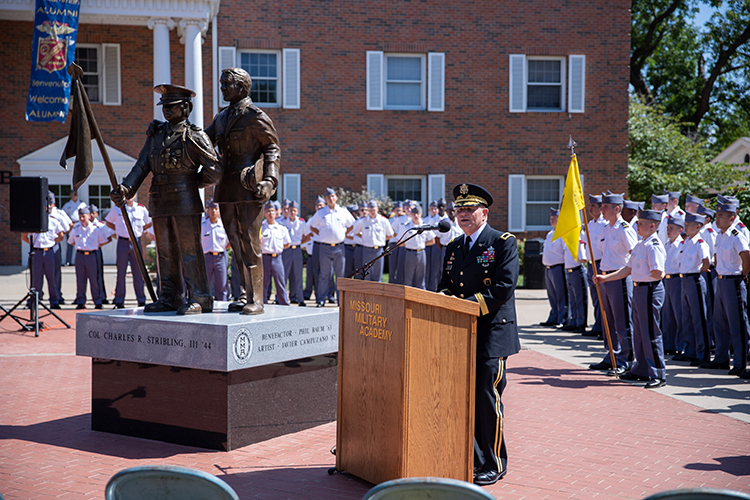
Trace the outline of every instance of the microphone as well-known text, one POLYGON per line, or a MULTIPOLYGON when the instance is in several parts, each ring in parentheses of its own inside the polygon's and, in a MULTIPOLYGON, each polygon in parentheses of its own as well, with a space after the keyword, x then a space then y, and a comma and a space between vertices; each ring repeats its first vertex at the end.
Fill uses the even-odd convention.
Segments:
POLYGON ((417 230, 421 232, 429 230, 437 230, 442 233, 450 232, 451 226, 450 222, 446 219, 442 219, 438 224, 434 225, 425 225, 417 227, 411 228, 409 229, 413 230, 417 230))

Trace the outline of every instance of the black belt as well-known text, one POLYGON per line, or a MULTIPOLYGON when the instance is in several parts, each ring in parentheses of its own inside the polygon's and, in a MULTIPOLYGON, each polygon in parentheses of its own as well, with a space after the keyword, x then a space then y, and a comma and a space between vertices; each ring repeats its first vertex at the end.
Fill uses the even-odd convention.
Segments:
POLYGON ((416 252, 420 252, 425 249, 406 249, 407 251, 416 252))
POLYGON ((118 236, 118 239, 121 240, 130 241, 130 238, 128 237, 124 237, 118 236))
POLYGON ((381 246, 372 246, 374 247, 365 246, 363 245, 364 248, 373 249, 379 249, 383 247, 381 246))
POLYGON ((223 250, 222 252, 217 252, 209 251, 211 252, 206 252, 204 253, 209 254, 215 256, 223 255, 224 254, 223 250))
POLYGON ((314 242, 314 244, 329 246, 333 247, 344 244, 342 243, 344 242, 338 243, 330 243, 314 242))
POLYGON ((718 275, 718 278, 721 279, 743 279, 743 276, 740 274, 736 275, 718 275))
POLYGON ((653 287, 661 283, 661 279, 656 281, 644 282, 633 282, 634 286, 639 287, 653 287))
POLYGON ((699 276, 702 274, 699 272, 695 273, 682 273, 681 272, 680 277, 690 277, 699 276))
POLYGON ((34 247, 35 250, 40 250, 44 252, 45 252, 52 249, 52 247, 34 247))
POLYGON ((346 246, 356 247, 358 245, 354 244, 348 244, 347 242, 346 246))
POLYGON ((297 245, 290 245, 289 249, 295 249, 299 246, 297 245))
POLYGON ((269 256, 273 258, 277 257, 280 254, 274 253, 263 253, 263 255, 265 255, 269 256))
POLYGON ((678 278, 681 276, 677 273, 672 273, 674 274, 667 274, 665 275, 665 279, 669 279, 678 278))
POLYGON ((563 266, 565 264, 561 263, 560 264, 550 265, 552 266, 548 265, 546 267, 547 269, 551 269, 555 268, 559 266, 563 266))
POLYGON ((92 254, 97 251, 95 250, 82 250, 78 249, 77 252, 86 255, 92 254))
POLYGON ((612 274, 617 272, 616 270, 608 271, 601 270, 599 271, 601 275, 605 275, 612 274))
POLYGON ((577 266, 577 267, 570 268, 566 268, 566 271, 569 273, 575 272, 575 271, 580 269, 581 266, 577 266))

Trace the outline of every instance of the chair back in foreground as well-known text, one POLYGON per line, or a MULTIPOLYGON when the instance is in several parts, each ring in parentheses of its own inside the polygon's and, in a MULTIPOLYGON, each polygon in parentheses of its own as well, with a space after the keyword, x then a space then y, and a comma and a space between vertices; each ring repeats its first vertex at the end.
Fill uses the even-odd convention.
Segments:
POLYGON ((494 500, 493 496, 485 492, 482 488, 467 482, 451 479, 432 477, 417 477, 392 480, 380 484, 369 490, 362 500, 419 500, 423 499, 438 500, 494 500))
POLYGON ((238 496, 231 487, 221 480, 210 474, 199 470, 173 466, 141 466, 122 470, 114 475, 109 481, 105 490, 105 500, 239 500, 238 496))
POLYGON ((740 492, 730 490, 718 489, 697 488, 693 489, 680 489, 661 492, 649 496, 643 500, 750 500, 750 495, 740 492))

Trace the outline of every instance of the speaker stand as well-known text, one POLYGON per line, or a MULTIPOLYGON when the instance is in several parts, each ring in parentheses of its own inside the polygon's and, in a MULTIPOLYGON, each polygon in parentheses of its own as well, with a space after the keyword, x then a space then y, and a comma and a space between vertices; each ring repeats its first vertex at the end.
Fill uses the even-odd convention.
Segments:
POLYGON ((39 305, 48 312, 41 317, 52 315, 69 329, 72 327, 47 306, 39 301, 39 293, 32 287, 24 297, 15 304, 10 310, 6 310, 4 307, 0 306, 5 313, 0 319, 1 323, 6 317, 10 317, 16 321, 21 327, 23 331, 35 331, 35 337, 39 336, 40 327, 44 328, 44 323, 40 321, 39 310, 39 305), (25 324, 22 320, 26 319, 12 313, 26 301, 30 301, 29 309, 30 315, 28 320, 25 324))

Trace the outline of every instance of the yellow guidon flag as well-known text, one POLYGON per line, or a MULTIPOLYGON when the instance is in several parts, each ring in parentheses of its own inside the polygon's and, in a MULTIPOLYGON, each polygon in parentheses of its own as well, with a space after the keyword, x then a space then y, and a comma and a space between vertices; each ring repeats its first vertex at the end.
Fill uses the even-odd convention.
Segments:
POLYGON ((562 203, 559 213, 558 220, 553 236, 552 241, 562 238, 574 259, 577 260, 579 247, 581 229, 582 225, 580 211, 585 208, 585 203, 583 195, 577 159, 576 155, 573 153, 567 175, 562 203))

